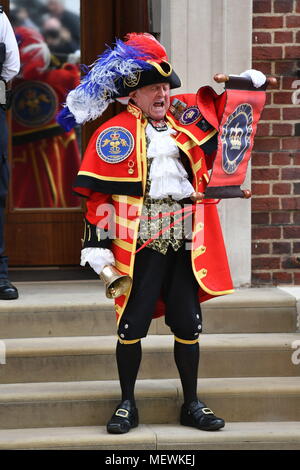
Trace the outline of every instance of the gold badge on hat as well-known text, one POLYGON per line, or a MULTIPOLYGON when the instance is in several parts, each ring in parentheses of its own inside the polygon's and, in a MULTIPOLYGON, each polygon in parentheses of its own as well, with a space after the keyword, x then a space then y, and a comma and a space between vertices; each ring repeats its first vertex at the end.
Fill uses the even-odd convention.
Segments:
POLYGON ((125 86, 132 88, 138 85, 141 76, 141 72, 138 71, 128 76, 123 78, 124 87, 125 86))

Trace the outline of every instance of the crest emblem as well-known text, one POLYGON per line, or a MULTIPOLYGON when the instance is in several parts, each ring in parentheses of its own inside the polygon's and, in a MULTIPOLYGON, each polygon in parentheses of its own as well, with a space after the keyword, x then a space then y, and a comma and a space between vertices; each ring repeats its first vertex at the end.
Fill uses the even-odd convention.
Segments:
POLYGON ((245 103, 238 106, 228 118, 223 127, 221 136, 222 148, 223 146, 222 166, 225 173, 232 174, 236 171, 251 143, 251 135, 253 131, 252 125, 253 119, 253 110, 251 104, 245 103))
POLYGON ((199 108, 196 106, 190 106, 192 107, 188 107, 183 113, 180 118, 180 123, 184 125, 189 125, 197 121, 201 116, 201 114, 199 108))
POLYGON ((132 134, 126 129, 122 127, 112 127, 107 129, 100 133, 97 139, 96 144, 96 150, 100 158, 104 161, 108 163, 118 163, 126 159, 131 153, 134 147, 134 139, 132 134))
POLYGON ((56 94, 52 87, 44 82, 36 81, 26 81, 15 87, 14 90, 12 105, 13 118, 20 124, 27 127, 39 127, 48 124, 54 119, 57 109, 58 104, 56 94))
POLYGON ((142 72, 138 71, 133 73, 128 76, 124 77, 123 82, 125 87, 126 86, 132 88, 138 85, 139 81, 140 81, 141 73, 142 72))

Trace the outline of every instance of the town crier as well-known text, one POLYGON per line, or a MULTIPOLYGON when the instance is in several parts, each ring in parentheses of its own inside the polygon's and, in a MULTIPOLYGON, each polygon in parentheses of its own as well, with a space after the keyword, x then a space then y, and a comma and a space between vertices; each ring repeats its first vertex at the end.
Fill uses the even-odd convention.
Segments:
MULTIPOLYGON (((127 291, 115 297, 118 334, 116 353, 122 399, 107 425, 108 433, 125 433, 137 426, 139 421, 134 392, 136 380, 142 356, 141 339, 146 336, 153 317, 164 315, 166 323, 174 335, 174 355, 182 385, 184 400, 181 410, 180 424, 204 430, 217 430, 225 426, 224 420, 218 417, 197 397, 197 382, 199 358, 199 336, 202 330, 201 303, 211 298, 234 292, 217 210, 217 200, 204 197, 218 145, 219 126, 226 103, 226 91, 220 95, 206 89, 207 109, 201 109, 201 93, 170 96, 170 91, 181 86, 180 80, 169 62, 165 49, 154 37, 146 33, 126 35, 125 41, 117 40, 113 48, 108 48, 96 61, 77 87, 68 94, 65 106, 58 118, 59 122, 70 129, 74 123, 82 124, 101 115, 108 105, 117 98, 128 106, 125 110, 99 127, 90 140, 74 185, 76 193, 85 197, 87 206, 81 264, 88 263, 99 275, 109 266, 114 265, 120 273, 132 278, 132 284, 127 291)), ((252 70, 242 73, 252 86, 261 87, 267 78, 260 72, 252 70)), ((246 92, 240 95, 243 102, 248 97, 246 92)))

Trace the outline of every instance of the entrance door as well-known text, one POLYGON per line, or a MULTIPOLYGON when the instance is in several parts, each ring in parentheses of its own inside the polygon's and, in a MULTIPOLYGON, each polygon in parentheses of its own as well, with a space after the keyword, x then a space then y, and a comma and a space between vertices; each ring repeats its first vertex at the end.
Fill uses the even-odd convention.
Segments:
POLYGON ((13 23, 20 46, 25 48, 23 68, 25 77, 17 77, 13 84, 14 93, 12 109, 8 114, 11 140, 10 145, 11 172, 5 231, 6 249, 10 266, 78 265, 83 226, 84 206, 82 201, 72 194, 71 187, 79 165, 83 152, 92 133, 101 123, 119 111, 121 105, 112 105, 100 119, 68 133, 63 132, 55 123, 55 115, 59 106, 68 90, 74 87, 81 64, 91 64, 104 49, 106 44, 111 44, 115 39, 131 31, 148 31, 147 0, 111 0, 74 0, 62 2, 58 0, 43 0, 39 11, 36 10, 35 2, 13 2, 16 6, 9 13, 9 0, 2 2, 13 23), (33 62, 34 53, 25 47, 42 42, 46 42, 51 52, 51 67, 37 75, 36 71, 39 65, 33 62), (63 4, 68 12, 62 14, 63 4))

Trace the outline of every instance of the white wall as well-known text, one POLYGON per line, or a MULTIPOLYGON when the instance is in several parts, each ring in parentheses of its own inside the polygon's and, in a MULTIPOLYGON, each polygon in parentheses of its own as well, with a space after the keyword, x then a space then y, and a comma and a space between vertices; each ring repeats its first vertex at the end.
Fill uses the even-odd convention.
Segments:
MULTIPOLYGON (((214 74, 220 72, 237 74, 251 67, 252 23, 252 0, 162 0, 162 9, 161 42, 165 45, 174 68, 182 80, 182 87, 175 93, 190 92, 195 92, 200 86, 208 84, 212 86, 220 93, 222 87, 216 84, 212 78, 214 74)), ((251 278, 251 200, 232 199, 222 201, 219 205, 222 226, 234 283, 236 287, 250 284, 251 278)), ((250 175, 242 188, 250 188, 250 175)))

